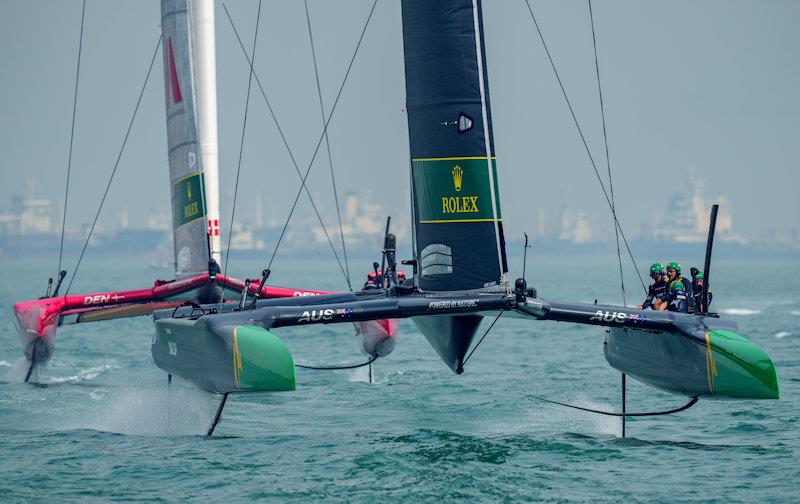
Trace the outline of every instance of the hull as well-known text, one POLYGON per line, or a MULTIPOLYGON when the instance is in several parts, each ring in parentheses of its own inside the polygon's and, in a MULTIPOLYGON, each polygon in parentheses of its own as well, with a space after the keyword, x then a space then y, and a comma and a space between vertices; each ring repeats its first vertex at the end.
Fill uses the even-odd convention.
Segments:
POLYGON ((415 324, 442 359, 450 368, 454 372, 458 374, 463 373, 464 358, 477 331, 481 324, 483 317, 474 315, 458 316, 442 315, 438 316, 412 317, 415 324))
POLYGON ((778 399, 780 394, 777 375, 773 363, 763 350, 736 332, 726 329, 699 329, 683 332, 655 332, 626 328, 612 328, 607 335, 604 347, 605 357, 612 367, 647 384, 672 393, 693 397, 744 399, 778 399))
POLYGON ((51 358, 55 349, 55 339, 62 303, 57 299, 46 299, 28 304, 21 304, 15 305, 15 323, 20 339, 22 353, 29 362, 43 363, 51 358))
POLYGON ((183 378, 203 390, 214 393, 256 392, 271 391, 290 391, 296 388, 295 369, 291 355, 283 343, 268 331, 257 326, 233 324, 210 324, 204 319, 169 319, 156 320, 156 331, 151 348, 151 354, 156 365, 167 373, 183 378))

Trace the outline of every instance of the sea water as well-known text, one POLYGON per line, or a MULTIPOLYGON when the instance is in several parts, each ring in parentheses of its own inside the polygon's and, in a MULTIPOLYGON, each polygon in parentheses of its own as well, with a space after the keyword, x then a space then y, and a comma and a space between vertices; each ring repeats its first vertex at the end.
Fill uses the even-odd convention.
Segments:
MULTIPOLYGON (((795 278, 799 261, 717 261, 714 271, 714 308, 774 358, 781 385, 780 401, 700 401, 695 407, 676 415, 628 420, 626 439, 621 438, 621 420, 538 402, 533 395, 609 411, 620 409, 620 376, 603 358, 603 328, 501 318, 458 377, 445 366, 412 323, 401 320, 396 351, 375 363, 371 384, 366 369, 326 372, 299 369, 296 392, 231 396, 214 437, 203 437, 220 399, 177 379, 168 387, 165 373, 156 368, 150 356, 153 321, 147 317, 63 327, 58 330, 56 354, 47 366, 34 374, 35 385, 21 383, 26 370, 13 324, 12 302, 42 295, 53 259, 3 259, 0 263, 0 471, 0 501, 196 500, 200 501, 315 500, 355 502, 469 500, 502 501, 798 501, 800 445, 797 392, 800 387, 800 291, 795 278)), ((528 282, 544 297, 605 302, 621 301, 614 261, 533 257, 528 257, 528 282)), ((278 329, 298 363, 325 365, 362 362, 352 325, 278 329)), ((96 259, 84 264, 72 292, 143 287, 170 273, 140 260, 96 259)), ((277 285, 337 289, 345 287, 330 261, 288 261, 277 261, 273 280, 277 285)), ((686 400, 628 379, 628 411, 644 411, 674 408, 686 400)), ((262 261, 240 260, 231 271, 258 275, 262 261)), ((628 278, 628 303, 640 303, 641 287, 628 278)), ((351 270, 366 273, 370 260, 351 261, 351 270)))

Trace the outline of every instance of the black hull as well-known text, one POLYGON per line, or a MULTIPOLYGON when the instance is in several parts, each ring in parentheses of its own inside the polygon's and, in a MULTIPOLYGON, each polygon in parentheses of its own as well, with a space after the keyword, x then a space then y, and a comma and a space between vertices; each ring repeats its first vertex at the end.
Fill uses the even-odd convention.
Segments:
POLYGON ((457 374, 463 373, 464 358, 481 324, 483 317, 475 315, 454 316, 443 315, 435 316, 413 317, 412 319, 417 326, 445 363, 457 374))

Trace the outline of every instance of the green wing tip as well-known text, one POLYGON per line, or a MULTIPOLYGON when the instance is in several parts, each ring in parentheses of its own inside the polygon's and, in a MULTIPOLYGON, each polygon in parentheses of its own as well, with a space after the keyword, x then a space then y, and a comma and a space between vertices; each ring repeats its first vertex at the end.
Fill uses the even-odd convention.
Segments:
POLYGON ((780 399, 780 387, 774 363, 764 350, 740 334, 726 330, 714 330, 707 333, 708 359, 707 365, 710 385, 714 396, 749 399, 780 399))
POLYGON ((235 331, 236 337, 236 348, 234 352, 234 368, 238 387, 240 391, 291 391, 296 389, 296 377, 293 359, 288 349, 280 339, 265 329, 257 326, 238 326, 235 331))

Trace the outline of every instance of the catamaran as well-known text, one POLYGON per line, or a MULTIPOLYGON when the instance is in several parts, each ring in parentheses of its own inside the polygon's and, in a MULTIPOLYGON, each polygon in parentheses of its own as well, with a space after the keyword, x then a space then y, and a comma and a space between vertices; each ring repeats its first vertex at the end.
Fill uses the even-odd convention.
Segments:
MULTIPOLYGON (((402 0, 402 17, 410 162, 412 234, 413 257, 402 262, 413 267, 413 277, 402 282, 397 278, 396 238, 387 232, 384 245, 386 287, 359 292, 276 299, 261 299, 247 307, 211 305, 154 311, 155 333, 151 354, 158 367, 222 398, 209 434, 213 432, 229 393, 294 390, 296 386, 295 365, 291 354, 272 330, 282 327, 361 322, 383 319, 410 318, 452 372, 460 374, 484 317, 517 317, 535 321, 556 321, 607 327, 603 350, 610 366, 646 384, 688 398, 686 406, 666 412, 627 413, 599 412, 623 417, 676 412, 694 405, 701 398, 738 399, 776 399, 780 396, 777 374, 770 356, 738 332, 737 325, 703 309, 696 313, 649 311, 623 306, 542 299, 523 276, 510 282, 493 135, 481 0, 402 0)), ((713 238, 713 223, 710 229, 705 268, 707 287, 713 238)))
MULTIPOLYGON (((163 55, 174 252, 174 280, 157 280, 149 288, 81 294, 57 295, 66 273, 61 272, 54 290, 41 299, 19 302, 14 305, 15 321, 21 338, 22 352, 30 364, 24 381, 28 381, 35 366, 44 364, 53 356, 57 328, 63 325, 151 314, 156 309, 173 309, 184 304, 221 303, 223 289, 230 291, 227 301, 235 304, 250 297, 254 300, 282 297, 302 297, 326 294, 326 291, 278 287, 265 284, 266 274, 252 281, 234 278, 221 273, 221 234, 217 126, 214 0, 161 0, 162 51, 163 55)), ((363 338, 363 350, 370 355, 387 355, 394 347, 393 336, 397 326, 396 321, 378 320, 356 325, 356 330, 363 338)))

